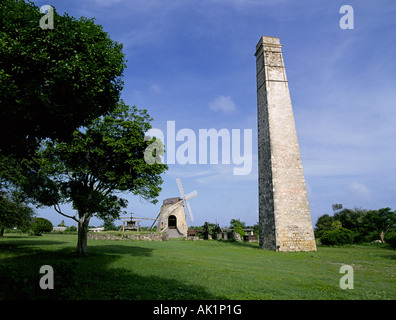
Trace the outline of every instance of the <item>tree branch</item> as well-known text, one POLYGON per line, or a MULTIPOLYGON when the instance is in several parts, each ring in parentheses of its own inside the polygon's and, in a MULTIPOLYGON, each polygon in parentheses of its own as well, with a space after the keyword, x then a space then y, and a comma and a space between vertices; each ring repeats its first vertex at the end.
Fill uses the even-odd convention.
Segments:
POLYGON ((96 179, 93 175, 91 175, 90 180, 90 187, 89 185, 90 190, 93 190, 94 191, 98 189, 100 182, 99 180, 100 179, 96 179), (99 183, 97 183, 98 181, 99 181, 99 183), (95 185, 96 183, 96 187, 95 185))
POLYGON ((95 190, 96 190, 106 195, 108 194, 109 188, 111 191, 115 188, 116 184, 114 183, 109 183, 111 182, 104 183, 103 180, 97 179, 99 180, 96 180, 98 183, 95 190))
POLYGON ((63 213, 60 208, 59 204, 55 204, 54 207, 55 211, 56 211, 63 216, 68 217, 66 218, 70 218, 76 221, 77 222, 79 221, 74 217, 76 216, 70 216, 63 213))
POLYGON ((71 176, 67 169, 65 164, 63 163, 62 163, 64 170, 68 176, 70 180, 73 180, 72 174, 71 176))

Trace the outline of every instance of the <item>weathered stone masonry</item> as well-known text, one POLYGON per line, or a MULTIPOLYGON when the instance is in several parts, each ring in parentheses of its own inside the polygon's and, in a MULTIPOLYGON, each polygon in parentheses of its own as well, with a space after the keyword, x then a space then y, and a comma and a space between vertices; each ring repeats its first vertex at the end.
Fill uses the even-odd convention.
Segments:
POLYGON ((316 251, 316 247, 300 153, 297 137, 290 96, 279 38, 269 37, 262 37, 256 47, 257 94, 258 114, 258 150, 259 172, 259 214, 260 234, 259 238, 260 248, 281 251, 316 251))

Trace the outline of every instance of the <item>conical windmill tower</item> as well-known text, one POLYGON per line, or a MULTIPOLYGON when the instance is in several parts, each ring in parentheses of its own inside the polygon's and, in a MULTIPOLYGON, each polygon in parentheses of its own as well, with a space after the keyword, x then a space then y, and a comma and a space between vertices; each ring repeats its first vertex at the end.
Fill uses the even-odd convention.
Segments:
POLYGON ((176 179, 176 180, 180 193, 181 197, 168 198, 163 201, 160 212, 158 216, 158 225, 157 230, 161 232, 166 232, 169 237, 178 237, 187 236, 188 226, 186 217, 189 216, 190 221, 193 221, 193 216, 191 208, 189 204, 188 200, 198 195, 196 190, 186 195, 184 191, 183 187, 179 178, 176 179))

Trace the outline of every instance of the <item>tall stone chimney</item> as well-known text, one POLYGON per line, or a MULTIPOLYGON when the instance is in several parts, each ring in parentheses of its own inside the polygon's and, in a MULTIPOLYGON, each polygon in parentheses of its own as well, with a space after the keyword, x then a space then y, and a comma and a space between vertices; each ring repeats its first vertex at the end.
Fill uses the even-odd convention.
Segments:
POLYGON ((257 87, 258 121, 258 158, 259 180, 259 223, 260 227, 259 244, 260 248, 279 251, 316 251, 316 247, 299 147, 289 90, 279 38, 262 36, 256 47, 257 87))

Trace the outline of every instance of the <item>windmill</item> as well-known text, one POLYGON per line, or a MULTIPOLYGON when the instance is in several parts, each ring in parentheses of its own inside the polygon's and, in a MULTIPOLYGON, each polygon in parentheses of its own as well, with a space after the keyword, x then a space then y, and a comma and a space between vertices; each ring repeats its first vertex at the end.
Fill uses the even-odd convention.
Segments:
POLYGON ((185 195, 184 191, 180 178, 178 178, 177 177, 176 182, 178 186, 181 197, 181 200, 169 207, 169 212, 171 212, 177 208, 180 204, 180 202, 184 201, 186 212, 187 210, 186 216, 188 215, 190 219, 191 222, 194 221, 194 220, 191 208, 188 201, 186 201, 198 195, 197 191, 195 190, 186 195, 185 195))
MULTIPOLYGON (((183 188, 182 184, 179 178, 175 179, 180 192, 180 197, 167 198, 163 202, 160 212, 155 220, 158 221, 158 225, 157 230, 167 232, 168 236, 177 237, 183 235, 187 235, 188 228, 187 221, 187 215, 190 221, 194 220, 191 208, 189 204, 188 200, 198 195, 197 191, 194 191, 186 195, 183 188)), ((154 222, 150 229, 154 226, 155 222, 154 222)))

